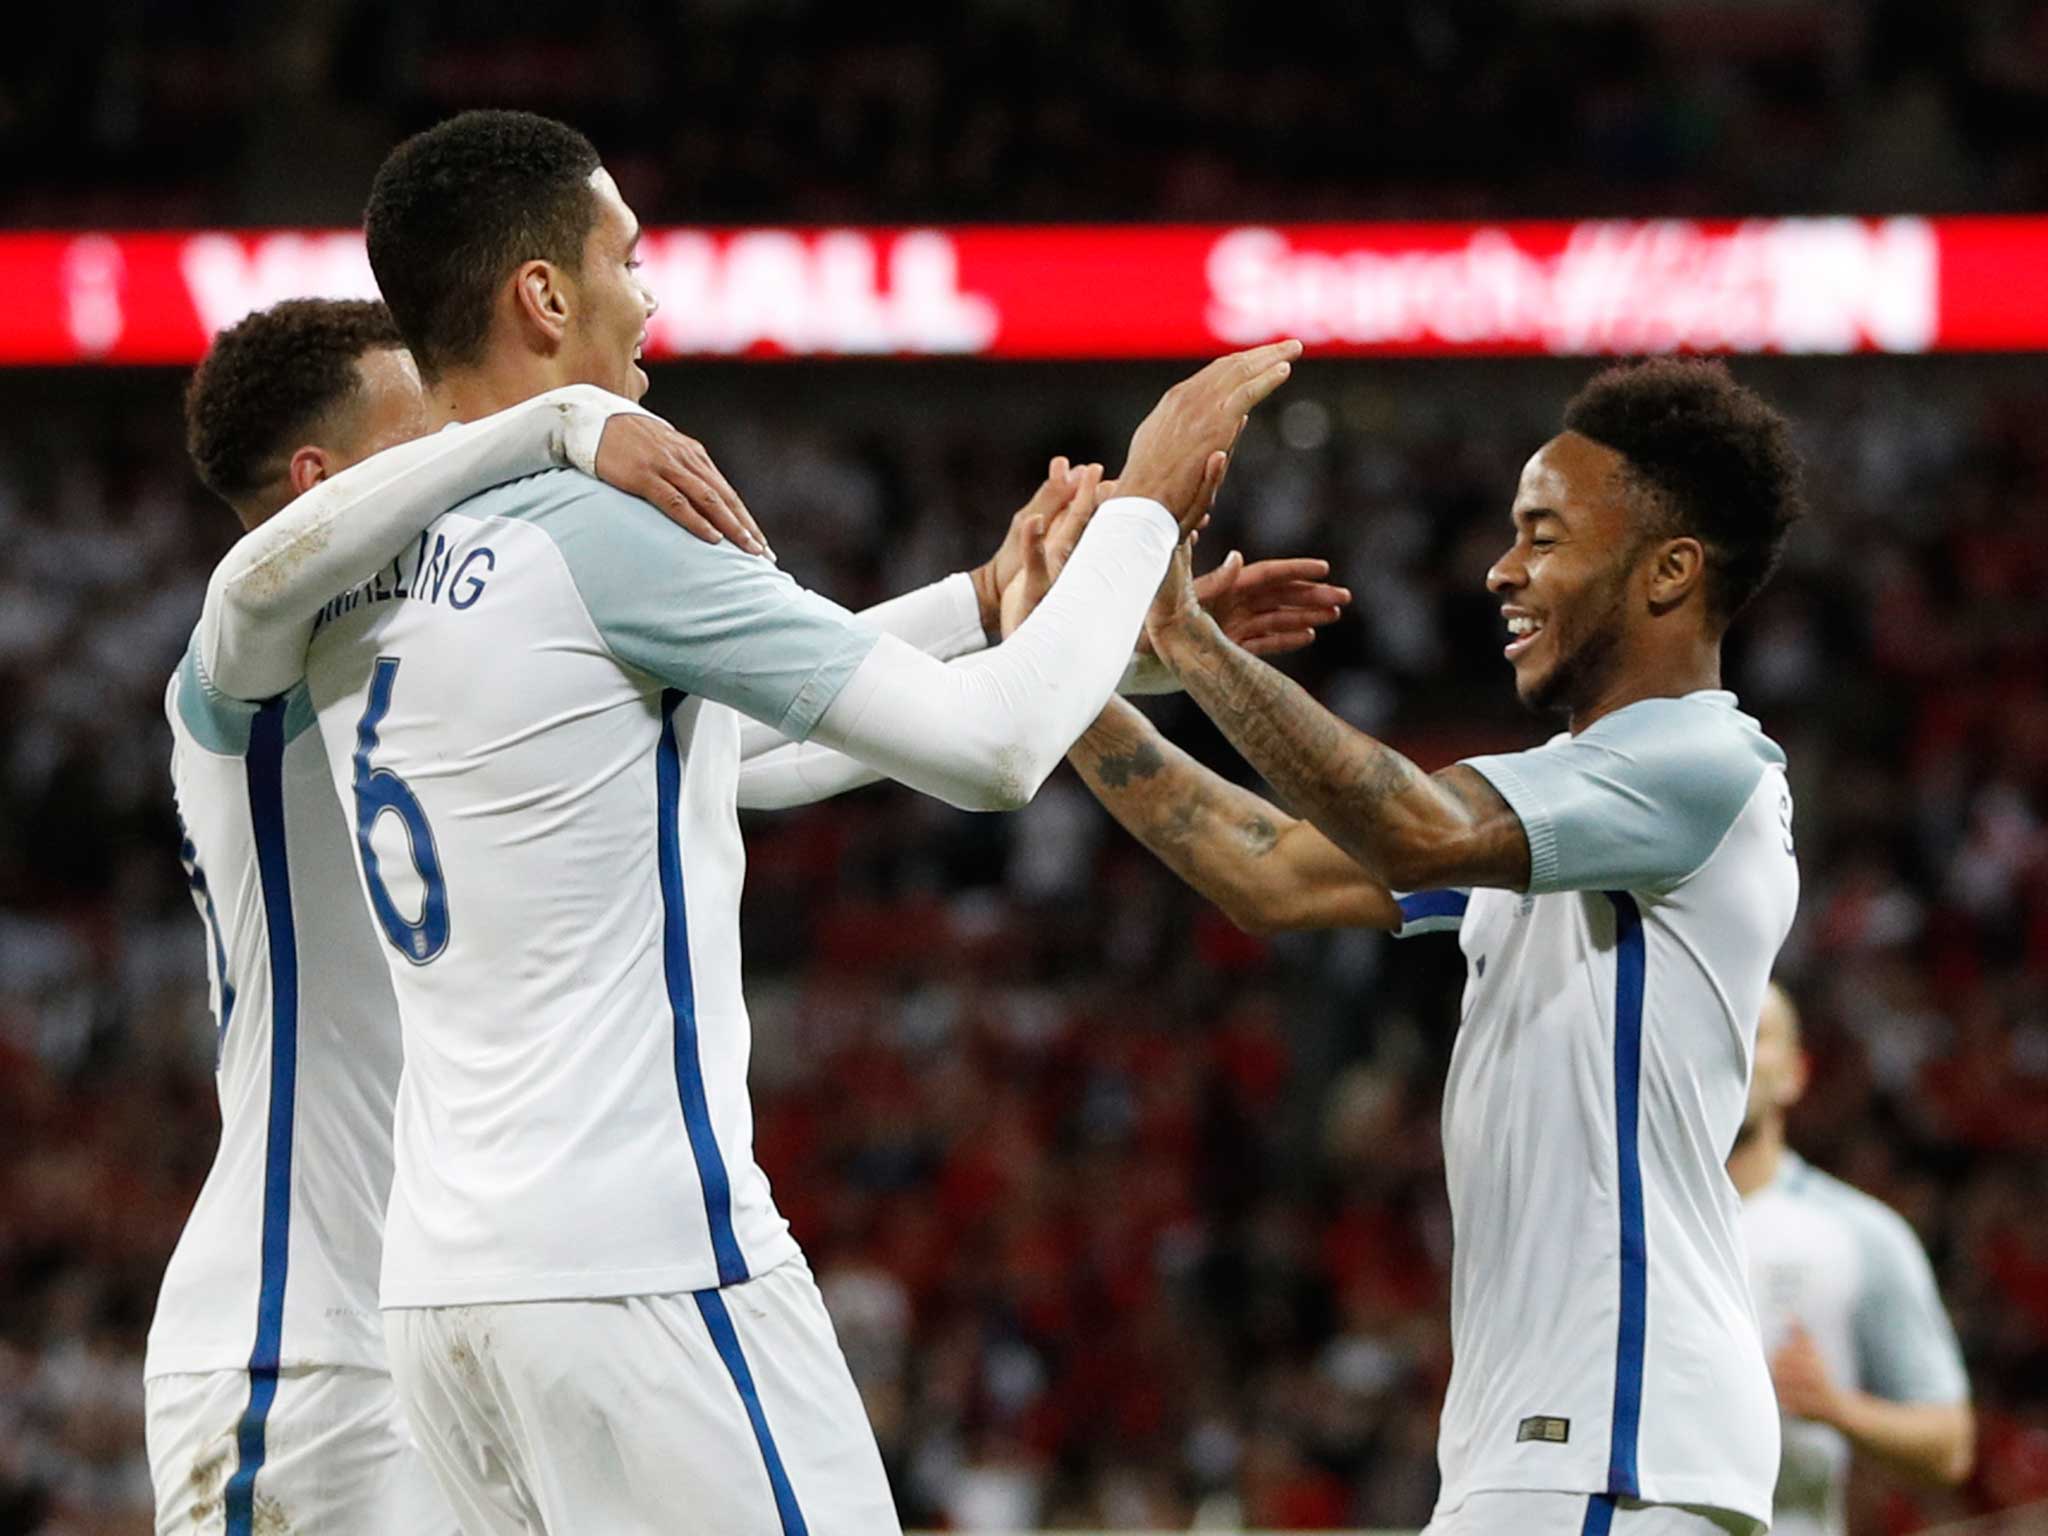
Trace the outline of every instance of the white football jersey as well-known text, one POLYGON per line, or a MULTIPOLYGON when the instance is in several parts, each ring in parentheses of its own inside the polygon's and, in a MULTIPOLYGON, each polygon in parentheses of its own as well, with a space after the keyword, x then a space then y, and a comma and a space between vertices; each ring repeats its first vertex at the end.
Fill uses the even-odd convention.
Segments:
POLYGON ((227 700, 209 687, 190 647, 165 699, 174 741, 171 767, 188 878, 205 930, 210 992, 219 1040, 217 1078, 223 1130, 215 1161, 167 1268, 147 1347, 145 1375, 244 1369, 263 1377, 285 1367, 339 1365, 383 1370, 386 1358, 378 1307, 376 1262, 392 1166, 390 1124, 401 1059, 396 1004, 354 877, 350 841, 304 689, 260 705, 227 700))
POLYGON ((802 740, 876 643, 876 632, 759 559, 684 536, 644 504, 580 475, 558 470, 501 485, 444 513, 380 575, 322 608, 306 667, 331 770, 350 816, 353 853, 398 998, 407 1057, 395 1117, 396 1169, 385 1237, 382 1304, 396 1307, 653 1294, 736 1284, 797 1252, 753 1155, 738 917, 744 858, 735 809, 742 712, 802 740))
POLYGON ((1737 1197, 1723 1164, 1742 1122, 1756 1025, 1772 963, 1792 920, 1798 891, 1782 753, 1724 691, 1641 701, 1529 752, 1471 760, 1517 812, 1531 845, 1531 891, 1432 892, 1403 899, 1408 931, 1456 923, 1469 972, 1443 1107, 1444 1152, 1453 1218, 1453 1370, 1440 1428, 1441 1515, 1478 1491, 1547 1490, 1727 1509, 1768 1523, 1778 1457, 1777 1413, 1749 1295, 1737 1197))
MULTIPOLYGON (((1961 1355, 1929 1264, 1911 1227, 1890 1207, 1786 1153, 1774 1182, 1745 1199, 1742 1212, 1754 1301, 1767 1351, 1776 1351, 1796 1325, 1807 1331, 1836 1383, 1901 1403, 1946 1404, 1967 1401, 1969 1390, 1961 1355)), ((1773 1530, 1787 1536, 1843 1536, 1851 1450, 1844 1436, 1826 1425, 1787 1417, 1782 1424, 1783 1450, 1773 1530)))

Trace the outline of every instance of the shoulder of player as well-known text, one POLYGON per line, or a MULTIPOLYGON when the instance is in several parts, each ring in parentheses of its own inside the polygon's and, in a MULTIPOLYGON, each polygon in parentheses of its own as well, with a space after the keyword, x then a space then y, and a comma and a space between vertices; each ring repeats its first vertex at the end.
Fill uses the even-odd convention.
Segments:
POLYGON ((1825 1211, 1847 1227, 1865 1254, 1883 1262, 1905 1251, 1917 1253, 1923 1250, 1917 1233, 1901 1213, 1879 1198, 1810 1165, 1802 1165, 1793 1193, 1811 1208, 1825 1211))
POLYGON ((1732 818, 1754 791, 1764 774, 1784 768, 1785 755, 1752 718, 1735 709, 1731 694, 1703 693, 1640 700, 1603 717, 1571 741, 1609 751, 1646 769, 1684 798, 1708 802, 1732 818))
POLYGON ((647 501, 575 469, 556 467, 498 485, 449 509, 454 515, 526 525, 543 534, 576 565, 578 557, 600 560, 604 566, 627 565, 648 554, 717 566, 728 560, 752 562, 753 558, 729 543, 709 544, 684 531, 647 501))
MULTIPOLYGON (((254 721, 270 701, 244 701, 222 694, 204 675, 196 631, 165 687, 165 713, 175 735, 213 756, 244 757, 249 751, 254 721)), ((318 723, 310 693, 302 680, 278 698, 284 711, 283 740, 288 743, 318 723)))

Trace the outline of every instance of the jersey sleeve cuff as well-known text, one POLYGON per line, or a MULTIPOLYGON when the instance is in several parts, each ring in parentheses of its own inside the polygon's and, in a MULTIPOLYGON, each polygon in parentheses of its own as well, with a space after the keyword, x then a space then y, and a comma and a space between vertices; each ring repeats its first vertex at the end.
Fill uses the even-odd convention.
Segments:
POLYGON ((793 742, 807 741, 823 716, 881 640, 879 631, 864 631, 849 625, 847 645, 811 673, 773 728, 793 742))
POLYGON ((988 639, 982 624, 980 602, 970 575, 957 571, 937 584, 950 605, 948 631, 933 654, 945 661, 987 649, 988 639))
POLYGON ((1556 830, 1539 791, 1517 764, 1518 753, 1469 758, 1463 763, 1486 779, 1510 806, 1522 824, 1530 853, 1530 877, 1526 893, 1541 894, 1556 890, 1560 872, 1556 830))
POLYGON ((1103 503, 1095 514, 1097 519, 1108 517, 1130 517, 1145 523, 1167 540, 1169 550, 1180 538, 1179 522, 1164 505, 1150 498, 1133 496, 1117 496, 1103 503))

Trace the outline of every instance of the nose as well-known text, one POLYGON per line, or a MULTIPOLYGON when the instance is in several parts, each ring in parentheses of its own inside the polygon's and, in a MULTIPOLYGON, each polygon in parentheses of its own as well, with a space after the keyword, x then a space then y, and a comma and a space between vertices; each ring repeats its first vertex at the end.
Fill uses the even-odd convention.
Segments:
POLYGON ((1512 546, 1488 568, 1485 579, 1487 590, 1498 597, 1526 586, 1527 580, 1526 569, 1519 557, 1518 546, 1512 546))
POLYGON ((645 317, 650 318, 657 312, 660 306, 660 301, 651 288, 643 281, 639 286, 640 297, 645 317))

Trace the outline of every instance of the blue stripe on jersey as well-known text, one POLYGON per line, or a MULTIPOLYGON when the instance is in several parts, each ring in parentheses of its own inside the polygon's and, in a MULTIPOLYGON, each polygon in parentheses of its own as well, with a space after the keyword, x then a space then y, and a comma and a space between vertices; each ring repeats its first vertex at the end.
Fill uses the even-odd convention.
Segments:
POLYGON ((1437 890, 1417 893, 1399 898, 1397 905, 1400 911, 1404 930, 1426 922, 1434 922, 1438 926, 1454 926, 1465 915, 1469 902, 1469 893, 1457 890, 1437 890))
POLYGON ((732 1285, 750 1278, 732 1223, 730 1181, 711 1122, 698 1045, 680 845, 679 817, 681 758, 674 732, 674 714, 686 695, 669 688, 662 695, 661 731, 657 751, 658 861, 664 916, 664 970, 673 1023, 674 1069, 682 1112, 700 1179, 720 1285, 732 1285))
POLYGON ((807 1526, 772 1435, 749 1368, 723 1298, 717 1291, 695 1292, 695 1299, 710 1335, 739 1392, 764 1460, 784 1536, 808 1536, 807 1526))
POLYGON ((1633 897, 1624 892, 1608 892, 1616 920, 1616 989, 1614 1023, 1614 1055, 1620 1245, 1620 1300, 1608 1487, 1610 1495, 1640 1498, 1637 1456, 1644 1376, 1647 1299, 1647 1248, 1638 1131, 1646 952, 1640 912, 1633 897))
POLYGON ((1610 1495, 1592 1495, 1589 1500, 1581 1530, 1581 1536, 1608 1536, 1613 1523, 1616 1507, 1614 1498, 1610 1495))
POLYGON ((289 1243, 298 1006, 298 963, 286 847, 283 784, 285 701, 280 698, 264 703, 252 721, 245 770, 268 942, 272 1001, 271 1061, 256 1335, 249 1362, 250 1396, 237 1428, 238 1465, 224 1492, 225 1536, 248 1536, 253 1527, 253 1483, 265 1460, 265 1426, 277 1388, 289 1243))

